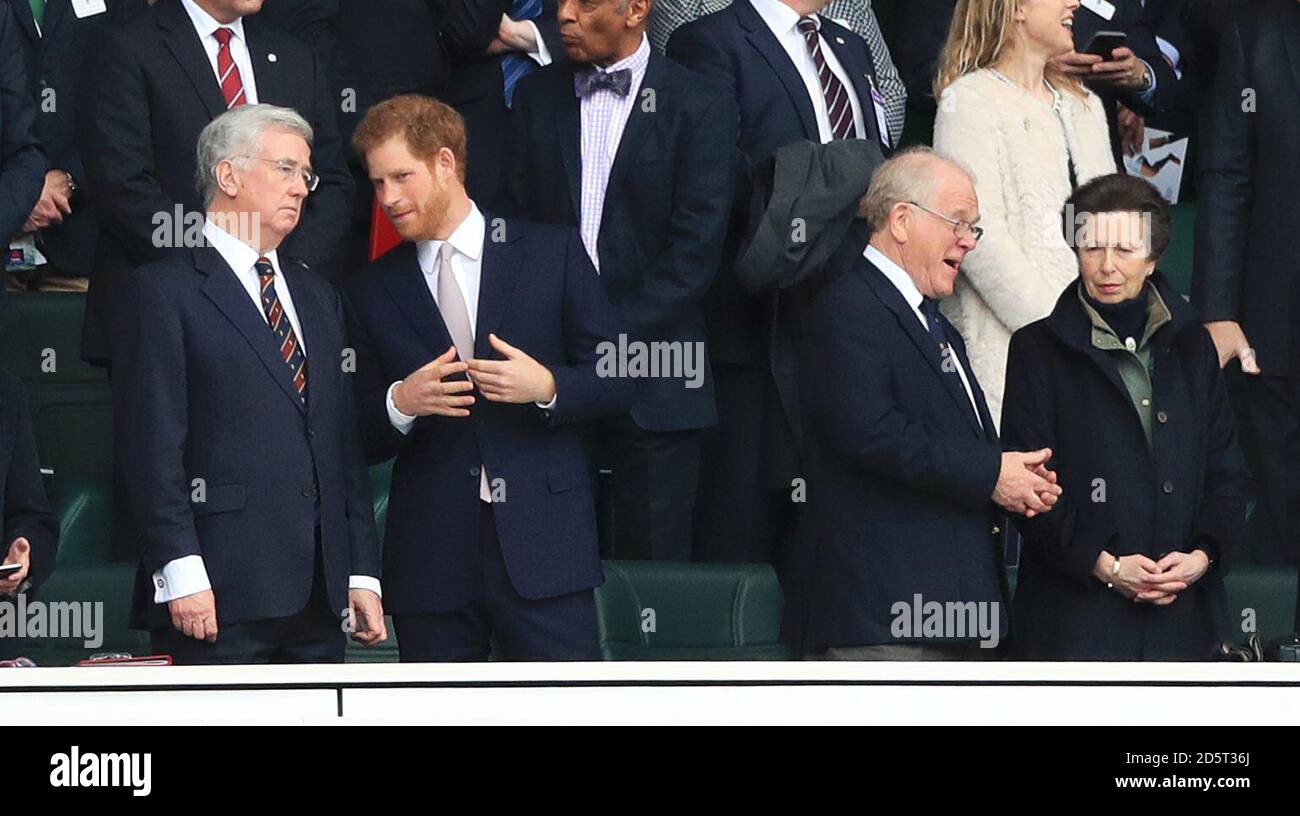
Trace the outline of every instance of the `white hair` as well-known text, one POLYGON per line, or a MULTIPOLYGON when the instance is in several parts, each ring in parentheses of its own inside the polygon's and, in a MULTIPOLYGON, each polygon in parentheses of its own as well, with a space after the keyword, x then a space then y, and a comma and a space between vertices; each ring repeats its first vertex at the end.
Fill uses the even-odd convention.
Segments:
POLYGON ((283 131, 300 135, 310 147, 313 141, 313 131, 309 123, 293 109, 267 104, 239 106, 226 111, 211 121, 200 133, 197 144, 196 185, 203 199, 205 207, 210 207, 218 190, 216 167, 221 161, 228 160, 242 167, 248 165, 243 157, 256 156, 260 151, 260 139, 265 132, 273 130, 283 131))

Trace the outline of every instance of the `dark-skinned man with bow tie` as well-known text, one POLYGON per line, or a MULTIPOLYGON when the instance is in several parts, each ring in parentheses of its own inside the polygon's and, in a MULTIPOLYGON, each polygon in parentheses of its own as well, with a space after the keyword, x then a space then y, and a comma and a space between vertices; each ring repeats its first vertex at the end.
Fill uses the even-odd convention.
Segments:
POLYGON ((645 32, 651 0, 562 0, 557 8, 560 34, 568 62, 547 66, 526 77, 515 90, 507 199, 513 212, 533 220, 576 226, 612 301, 623 313, 630 332, 617 351, 618 372, 637 378, 638 396, 630 412, 602 423, 598 432, 600 465, 611 468, 613 520, 602 532, 603 554, 623 558, 690 561, 693 513, 719 512, 719 508, 695 508, 702 432, 718 423, 700 303, 720 265, 736 169, 737 116, 733 100, 712 82, 651 51, 645 32))

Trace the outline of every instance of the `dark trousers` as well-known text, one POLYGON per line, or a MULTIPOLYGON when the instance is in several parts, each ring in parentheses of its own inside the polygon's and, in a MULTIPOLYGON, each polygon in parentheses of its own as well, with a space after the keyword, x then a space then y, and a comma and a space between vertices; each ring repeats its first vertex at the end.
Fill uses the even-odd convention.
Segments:
POLYGON ((602 514, 602 556, 619 559, 673 561, 692 561, 693 519, 698 493, 702 432, 697 430, 673 431, 646 431, 625 415, 603 422, 599 429, 597 463, 613 472, 607 483, 612 495, 612 531, 608 530, 609 518, 602 514))
MULTIPOLYGON (((216 642, 210 643, 189 637, 173 628, 154 631, 151 637, 153 650, 159 654, 170 654, 177 665, 299 663, 341 663, 344 659, 346 641, 338 611, 330 609, 325 587, 322 561, 318 543, 312 589, 307 605, 295 615, 273 619, 221 625, 216 642)), ((220 609, 221 598, 215 600, 220 609)))
POLYGON ((527 599, 518 594, 510 578, 503 557, 490 503, 482 502, 480 529, 481 579, 473 600, 466 607, 452 612, 394 615, 393 620, 401 662, 485 661, 492 655, 507 661, 562 660, 599 660, 600 652, 593 590, 585 590, 553 598, 527 599))

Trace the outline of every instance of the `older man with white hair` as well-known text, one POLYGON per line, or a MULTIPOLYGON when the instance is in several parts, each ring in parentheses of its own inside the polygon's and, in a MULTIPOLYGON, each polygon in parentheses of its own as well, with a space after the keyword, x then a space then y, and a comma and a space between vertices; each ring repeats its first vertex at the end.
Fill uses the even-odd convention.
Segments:
POLYGON ((380 564, 367 479, 358 436, 340 299, 329 284, 277 250, 298 224, 305 201, 318 182, 311 163, 312 128, 294 110, 270 105, 237 106, 213 120, 200 134, 197 151, 198 184, 207 209, 201 242, 136 270, 128 279, 127 317, 118 324, 115 388, 117 466, 142 552, 132 624, 151 630, 155 649, 183 663, 339 662, 344 657, 344 630, 368 645, 386 638, 380 595, 380 564))
POLYGON ((814 293, 799 368, 810 375, 803 387, 809 533, 812 585, 807 645, 811 653, 834 659, 973 659, 988 656, 1006 632, 1006 590, 999 544, 1000 509, 1028 515, 1049 512, 1061 490, 1044 466, 1051 452, 1002 453, 993 421, 959 335, 938 309, 938 302, 951 294, 963 260, 981 237, 979 204, 969 173, 952 161, 920 148, 904 151, 878 167, 858 210, 863 222, 832 261, 820 290, 814 293))

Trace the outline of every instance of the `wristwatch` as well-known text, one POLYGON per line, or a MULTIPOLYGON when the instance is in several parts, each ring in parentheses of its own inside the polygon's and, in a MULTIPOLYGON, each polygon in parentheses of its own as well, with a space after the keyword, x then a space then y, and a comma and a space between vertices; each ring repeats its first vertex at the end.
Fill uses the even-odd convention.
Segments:
MULTIPOLYGON (((1120 556, 1114 556, 1111 572, 1112 579, 1116 578, 1120 572, 1121 564, 1120 556)), ((1114 587, 1114 583, 1113 580, 1107 583, 1107 588, 1110 589, 1114 587)))
POLYGON ((68 185, 70 194, 74 194, 78 191, 79 187, 75 179, 71 173, 65 170, 64 171, 68 185))

